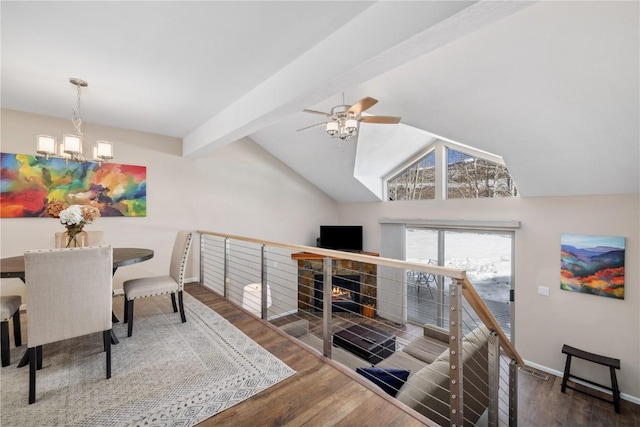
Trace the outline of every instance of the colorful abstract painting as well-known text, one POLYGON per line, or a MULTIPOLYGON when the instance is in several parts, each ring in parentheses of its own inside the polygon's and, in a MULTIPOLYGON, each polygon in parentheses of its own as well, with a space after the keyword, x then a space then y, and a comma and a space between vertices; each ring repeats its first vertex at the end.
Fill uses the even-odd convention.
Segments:
POLYGON ((601 236, 562 234, 561 239, 561 289, 569 291, 584 293, 620 299, 624 299, 624 286, 625 238, 601 236))
POLYGON ((75 204, 96 206, 100 211, 101 216, 146 216, 146 167, 108 163, 100 164, 96 162, 67 162, 63 159, 20 154, 1 153, 1 188, 0 205, 2 218, 35 217, 46 217, 46 207, 49 202, 60 201, 68 205, 75 204))

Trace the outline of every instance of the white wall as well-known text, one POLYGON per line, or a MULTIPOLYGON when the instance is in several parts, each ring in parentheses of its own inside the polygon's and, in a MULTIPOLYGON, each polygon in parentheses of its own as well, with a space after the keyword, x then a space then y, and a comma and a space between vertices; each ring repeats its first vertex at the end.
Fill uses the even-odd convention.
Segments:
MULTIPOLYGON (((115 163, 147 166, 147 216, 138 218, 101 218, 87 227, 87 230, 104 230, 106 242, 117 247, 147 247, 156 251, 153 259, 140 264, 120 268, 114 278, 114 288, 120 288, 124 280, 145 275, 167 274, 171 250, 176 231, 180 229, 207 230, 291 243, 314 245, 320 223, 337 223, 337 207, 335 202, 299 175, 250 140, 244 139, 219 149, 207 158, 183 158, 181 139, 90 124, 85 124, 86 141, 104 139, 114 142, 115 163)), ((70 120, 31 114, 3 109, 1 113, 1 152, 33 154, 35 150, 35 134, 61 135, 72 130, 70 120)), ((2 257, 21 255, 27 249, 54 247, 54 232, 64 230, 58 220, 51 218, 5 218, 0 220, 1 242, 0 248, 2 257)), ((19 280, 3 279, 1 292, 5 294, 15 292, 23 293, 23 285, 19 280)), ((188 276, 197 278, 199 273, 197 263, 193 262, 188 276)), ((197 262, 198 242, 193 247, 193 259, 197 262)))
MULTIPOLYGON (((339 208, 339 223, 364 224, 365 250, 380 251, 380 218, 414 219, 521 220, 522 228, 515 231, 515 341, 517 349, 525 360, 555 372, 563 372, 565 357, 560 351, 564 343, 589 351, 621 359, 622 368, 618 375, 621 392, 640 404, 640 195, 461 200, 388 202, 341 204, 339 208), (561 233, 626 236, 625 300, 619 300, 560 290, 560 237, 561 233), (547 286, 552 290, 549 297, 537 295, 537 286, 547 286)), ((608 370, 575 361, 576 374, 596 379, 604 384, 609 384, 608 370)))

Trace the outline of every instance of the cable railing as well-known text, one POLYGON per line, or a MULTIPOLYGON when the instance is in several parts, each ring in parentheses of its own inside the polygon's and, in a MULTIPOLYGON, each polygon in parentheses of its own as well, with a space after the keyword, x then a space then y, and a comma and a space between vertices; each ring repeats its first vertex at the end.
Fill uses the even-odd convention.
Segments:
POLYGON ((201 230, 201 283, 247 311, 281 329, 314 351, 361 375, 373 389, 379 387, 402 403, 440 425, 461 426, 488 425, 517 425, 517 367, 524 367, 524 363, 492 313, 461 270, 384 258, 377 256, 274 242, 201 230), (419 325, 407 321, 407 298, 417 298, 413 303, 423 307, 427 321, 419 325), (427 276, 434 286, 420 293, 410 288, 427 276))

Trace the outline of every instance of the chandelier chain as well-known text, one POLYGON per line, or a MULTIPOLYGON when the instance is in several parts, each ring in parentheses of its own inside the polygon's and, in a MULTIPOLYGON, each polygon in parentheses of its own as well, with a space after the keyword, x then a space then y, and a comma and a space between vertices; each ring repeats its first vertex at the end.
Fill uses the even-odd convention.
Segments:
POLYGON ((75 132, 82 140, 84 137, 82 130, 81 102, 81 91, 82 87, 79 83, 77 86, 77 102, 76 106, 73 110, 72 122, 74 126, 75 132))

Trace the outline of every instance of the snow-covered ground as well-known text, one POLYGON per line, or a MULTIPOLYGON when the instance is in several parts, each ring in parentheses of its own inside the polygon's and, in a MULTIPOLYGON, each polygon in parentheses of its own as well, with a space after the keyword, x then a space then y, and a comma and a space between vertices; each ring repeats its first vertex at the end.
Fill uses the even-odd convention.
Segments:
MULTIPOLYGON (((511 237, 507 235, 465 232, 451 232, 447 231, 445 239, 445 266, 447 267, 466 270, 469 279, 483 299, 501 302, 508 302, 511 276, 511 237)), ((437 260, 437 232, 429 230, 407 230, 407 261, 428 263, 428 260, 437 260)))

